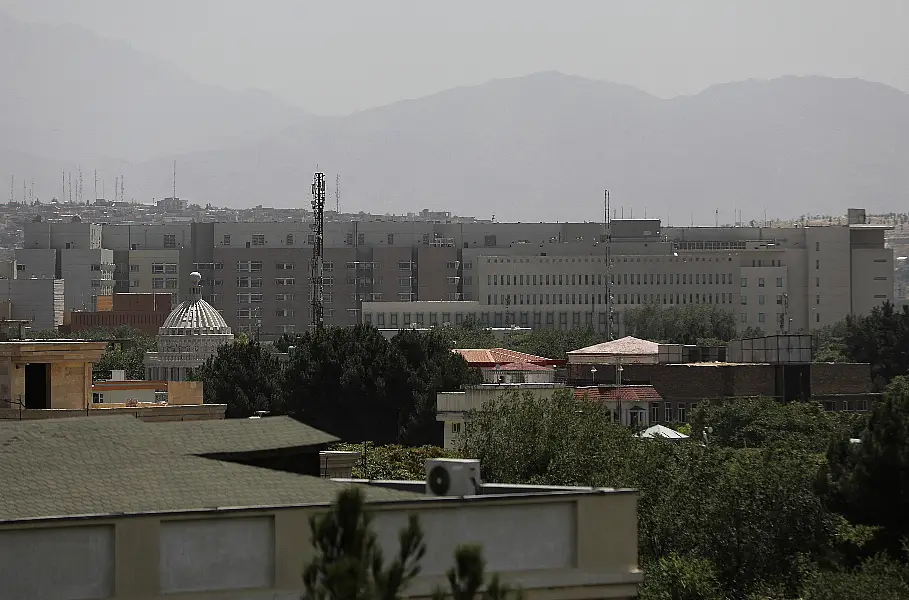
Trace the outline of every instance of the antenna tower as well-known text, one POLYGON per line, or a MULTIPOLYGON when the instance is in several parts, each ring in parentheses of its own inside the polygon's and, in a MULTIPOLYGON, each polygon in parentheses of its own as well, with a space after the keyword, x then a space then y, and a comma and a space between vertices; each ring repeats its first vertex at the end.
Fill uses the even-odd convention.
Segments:
POLYGON ((9 201, 11 205, 15 202, 14 197, 14 182, 15 176, 11 174, 10 185, 10 197, 9 201))
POLYGON ((124 177, 121 173, 120 180, 120 200, 121 202, 125 201, 124 182, 124 177))
POLYGON ((340 202, 340 176, 338 173, 336 176, 335 201, 336 199, 336 214, 340 214, 339 204, 340 202))
POLYGON ((72 200, 72 174, 71 171, 68 175, 68 193, 69 201, 71 204, 72 200))
POLYGON ((79 167, 79 176, 77 188, 77 203, 81 204, 82 203, 84 187, 83 189, 83 181, 81 167, 79 167))
POLYGON ((611 232, 610 209, 610 193, 606 188, 604 201, 605 215, 605 227, 606 233, 605 237, 606 247, 606 292, 605 297, 606 301, 607 323, 607 341, 612 341, 614 332, 614 299, 611 279, 612 275, 611 250, 611 232))
POLYGON ((173 165, 173 201, 176 202, 176 197, 177 199, 176 192, 176 160, 174 160, 173 165))
POLYGON ((323 247, 325 192, 325 174, 321 172, 315 172, 312 187, 312 205, 314 220, 312 227, 314 235, 313 249, 311 265, 311 324, 313 328, 320 329, 324 326, 323 283, 323 247))
POLYGON ((97 169, 95 169, 94 172, 94 199, 96 200, 99 198, 98 193, 98 182, 97 169))

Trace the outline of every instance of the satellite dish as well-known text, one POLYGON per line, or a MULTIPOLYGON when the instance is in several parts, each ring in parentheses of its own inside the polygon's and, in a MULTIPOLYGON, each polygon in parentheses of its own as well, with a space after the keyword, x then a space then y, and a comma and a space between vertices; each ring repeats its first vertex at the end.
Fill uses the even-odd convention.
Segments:
POLYGON ((450 475, 447 469, 440 465, 439 465, 430 470, 428 483, 431 491, 436 495, 443 496, 448 494, 451 484, 450 475))

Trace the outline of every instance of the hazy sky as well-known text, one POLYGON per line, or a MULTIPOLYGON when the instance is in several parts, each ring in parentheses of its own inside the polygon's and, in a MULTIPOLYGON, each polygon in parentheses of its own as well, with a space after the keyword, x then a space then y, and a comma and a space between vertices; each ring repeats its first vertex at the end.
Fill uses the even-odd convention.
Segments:
POLYGON ((455 3, 420 0, 305 1, 295 0, 0 0, 0 7, 21 20, 83 25, 106 37, 128 41, 137 48, 176 63, 197 80, 233 88, 261 88, 319 114, 341 114, 405 98, 417 97, 455 86, 549 70, 627 83, 662 97, 694 93, 714 83, 740 79, 812 74, 861 78, 886 83, 909 92, 909 0, 549 0, 461 0, 455 3))

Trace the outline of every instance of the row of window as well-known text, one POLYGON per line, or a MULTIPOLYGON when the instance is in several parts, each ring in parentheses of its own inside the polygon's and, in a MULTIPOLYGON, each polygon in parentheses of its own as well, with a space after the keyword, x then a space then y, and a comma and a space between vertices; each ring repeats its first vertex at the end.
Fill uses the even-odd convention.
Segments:
MULTIPOLYGON (((254 307, 250 308, 237 308, 237 318, 254 318, 261 317, 261 311, 259 307, 254 307)), ((274 317, 294 317, 296 312, 295 309, 276 309, 274 313, 274 317)))
MULTIPOLYGON (((603 305, 608 300, 608 296, 604 294, 571 294, 487 294, 487 305, 506 305, 549 305, 566 304, 585 305, 592 304, 603 305)), ((725 304, 733 302, 733 294, 729 293, 651 294, 617 293, 612 295, 612 302, 617 305, 626 304, 665 304, 669 305, 680 304, 725 304)))
MULTIPOLYGON (((571 313, 565 312, 536 312, 532 313, 526 312, 515 313, 511 312, 483 312, 475 314, 469 313, 412 313, 408 312, 400 313, 363 313, 364 323, 374 324, 378 327, 406 327, 411 325, 424 326, 427 322, 431 326, 451 324, 451 317, 454 316, 453 324, 460 325, 471 319, 477 320, 481 325, 498 327, 515 325, 526 326, 541 326, 545 320, 545 325, 554 325, 557 318, 560 325, 568 326, 571 314, 571 325, 578 326, 584 325, 589 326, 593 324, 593 317, 590 311, 581 312, 577 311, 571 313)), ((597 321, 602 326, 606 326, 608 314, 604 313, 598 313, 597 321)))
MULTIPOLYGON (((784 284, 784 279, 781 277, 776 277, 776 288, 782 288, 784 284)), ((748 277, 742 277, 741 279, 740 286, 744 288, 748 286, 748 277)), ((765 277, 759 277, 757 282, 758 286, 762 288, 765 287, 765 277)))
MULTIPOLYGON (((612 273, 609 279, 611 285, 686 285, 691 284, 702 285, 725 285, 734 283, 733 274, 729 273, 668 273, 656 274, 626 273, 618 274, 612 273)), ((604 285, 607 277, 602 274, 501 274, 487 274, 487 285, 502 286, 522 286, 526 285, 539 286, 586 285, 604 285)))

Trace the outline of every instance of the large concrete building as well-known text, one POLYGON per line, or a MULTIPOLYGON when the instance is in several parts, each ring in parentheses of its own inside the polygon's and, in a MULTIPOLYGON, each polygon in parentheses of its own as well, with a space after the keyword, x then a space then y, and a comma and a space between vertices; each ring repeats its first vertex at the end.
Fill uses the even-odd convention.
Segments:
MULTIPOLYGON (((616 333, 624 332, 623 312, 644 303, 715 305, 734 312, 740 328, 760 328, 766 332, 814 330, 893 298, 893 256, 884 243, 885 226, 867 225, 862 210, 850 210, 849 224, 818 227, 665 227, 656 219, 623 219, 605 223, 519 223, 376 220, 326 222, 324 239, 325 315, 328 324, 347 325, 371 319, 377 327, 401 327, 406 312, 416 324, 421 314, 428 325, 432 313, 448 313, 456 323, 458 310, 387 309, 387 303, 420 302, 470 302, 471 316, 488 326, 569 327, 591 325, 605 332, 612 305, 616 333)), ((189 292, 184 273, 201 272, 208 301, 234 330, 255 333, 267 339, 309 326, 311 222, 289 222, 181 223, 158 225, 95 225, 80 223, 33 223, 25 230, 25 249, 81 250, 83 246, 113 251, 115 291, 169 291, 181 299, 189 292)), ((67 293, 77 304, 84 292, 67 293)))

